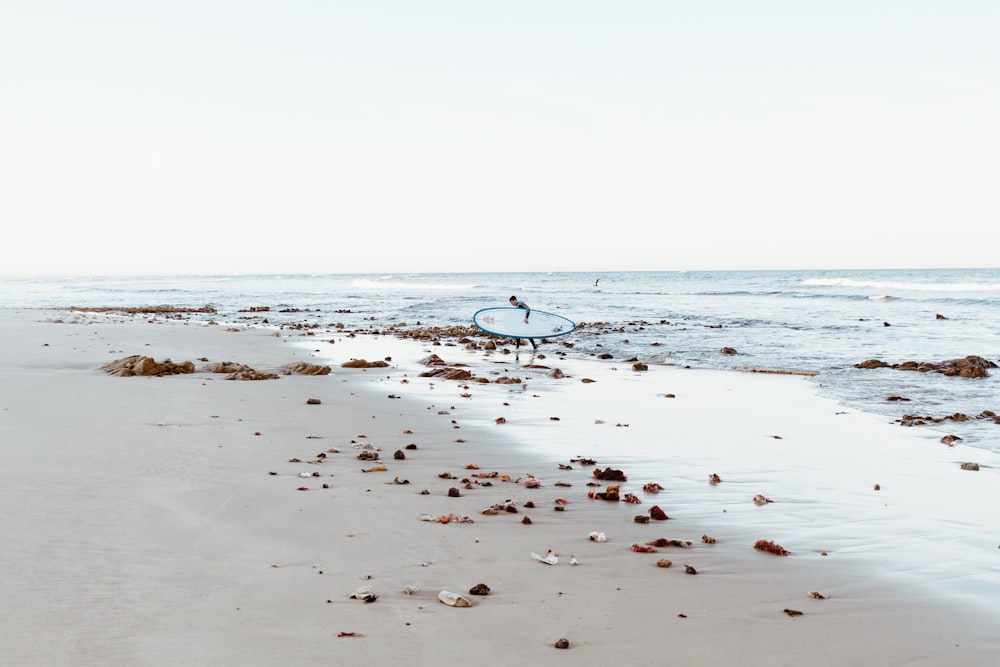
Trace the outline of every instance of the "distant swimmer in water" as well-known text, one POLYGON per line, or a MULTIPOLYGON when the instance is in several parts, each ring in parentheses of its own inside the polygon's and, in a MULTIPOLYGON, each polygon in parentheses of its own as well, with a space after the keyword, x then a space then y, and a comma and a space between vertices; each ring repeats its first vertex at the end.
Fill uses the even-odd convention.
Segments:
POLYGON ((597 277, 594 282, 594 287, 597 287, 599 283, 600 279, 600 277, 597 277))
MULTIPOLYGON (((509 300, 511 307, 525 309, 525 315, 524 320, 525 324, 528 324, 531 311, 530 307, 525 302, 521 301, 515 296, 512 295, 509 300)), ((533 338, 528 338, 531 342, 533 349, 537 349, 537 345, 533 338)), ((516 348, 519 348, 521 344, 521 338, 516 338, 516 348)))

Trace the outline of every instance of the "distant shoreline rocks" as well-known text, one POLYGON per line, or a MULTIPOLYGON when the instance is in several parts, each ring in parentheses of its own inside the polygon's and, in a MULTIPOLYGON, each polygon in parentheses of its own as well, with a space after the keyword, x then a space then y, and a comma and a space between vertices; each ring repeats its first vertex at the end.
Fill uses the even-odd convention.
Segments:
POLYGON ((855 368, 864 369, 893 368, 891 369, 924 372, 934 372, 949 376, 954 376, 970 378, 982 378, 989 377, 988 369, 998 368, 997 364, 979 356, 972 355, 958 359, 954 359, 936 363, 930 362, 921 362, 909 361, 898 364, 890 364, 877 359, 871 359, 854 365, 855 368))

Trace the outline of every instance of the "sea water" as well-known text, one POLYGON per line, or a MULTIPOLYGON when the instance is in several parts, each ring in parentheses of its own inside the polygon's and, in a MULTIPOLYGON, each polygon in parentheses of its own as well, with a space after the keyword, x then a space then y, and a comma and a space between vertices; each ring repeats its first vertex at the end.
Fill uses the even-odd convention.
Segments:
POLYGON ((940 418, 961 413, 973 418, 965 422, 949 421, 936 427, 962 438, 963 444, 1000 452, 1000 425, 977 417, 985 411, 1000 412, 1000 368, 984 378, 947 377, 938 373, 855 367, 870 358, 893 364, 911 361, 936 363, 972 355, 1000 362, 1000 269, 886 270, 495 273, 144 276, 5 279, 0 282, 3 307, 211 306, 217 312, 192 317, 274 327, 304 324, 319 331, 382 331, 393 325, 413 328, 470 325, 473 312, 486 306, 505 306, 513 294, 535 309, 555 312, 581 324, 577 332, 558 341, 572 343, 566 354, 607 364, 630 365, 635 361, 700 368, 773 370, 809 374, 820 393, 846 406, 897 421, 910 414, 940 418))

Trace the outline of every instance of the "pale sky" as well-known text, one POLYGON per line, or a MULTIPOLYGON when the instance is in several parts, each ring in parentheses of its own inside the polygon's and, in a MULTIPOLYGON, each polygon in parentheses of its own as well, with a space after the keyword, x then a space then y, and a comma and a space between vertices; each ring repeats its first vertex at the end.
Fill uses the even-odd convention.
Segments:
POLYGON ((1 275, 626 270, 797 268, 997 267, 1000 217, 1000 2, 992 1, 684 1, 196 0, 25 0, 0 6, 0 213, 6 238, 0 246, 1 275))

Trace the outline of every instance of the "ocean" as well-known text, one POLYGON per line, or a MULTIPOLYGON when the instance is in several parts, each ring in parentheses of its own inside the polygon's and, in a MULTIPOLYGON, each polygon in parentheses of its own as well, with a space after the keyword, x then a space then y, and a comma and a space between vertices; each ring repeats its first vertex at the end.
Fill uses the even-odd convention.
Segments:
POLYGON ((898 421, 913 415, 940 418, 962 413, 971 419, 922 426, 960 437, 965 445, 1000 452, 1000 425, 982 416, 985 411, 1000 412, 1000 368, 984 378, 949 377, 935 372, 856 368, 857 364, 874 358, 891 365, 910 361, 937 363, 973 355, 1000 363, 1000 269, 917 269, 909 270, 820 270, 558 273, 437 273, 290 275, 222 275, 0 279, 3 308, 184 306, 215 308, 215 314, 195 314, 190 318, 274 327, 304 324, 320 331, 381 331, 389 327, 445 327, 471 324, 472 314, 481 307, 505 306, 513 294, 535 309, 556 312, 580 324, 579 330, 564 338, 573 347, 560 347, 566 354, 599 363, 630 366, 633 361, 700 368, 779 371, 808 374, 820 393, 850 408, 898 421))

